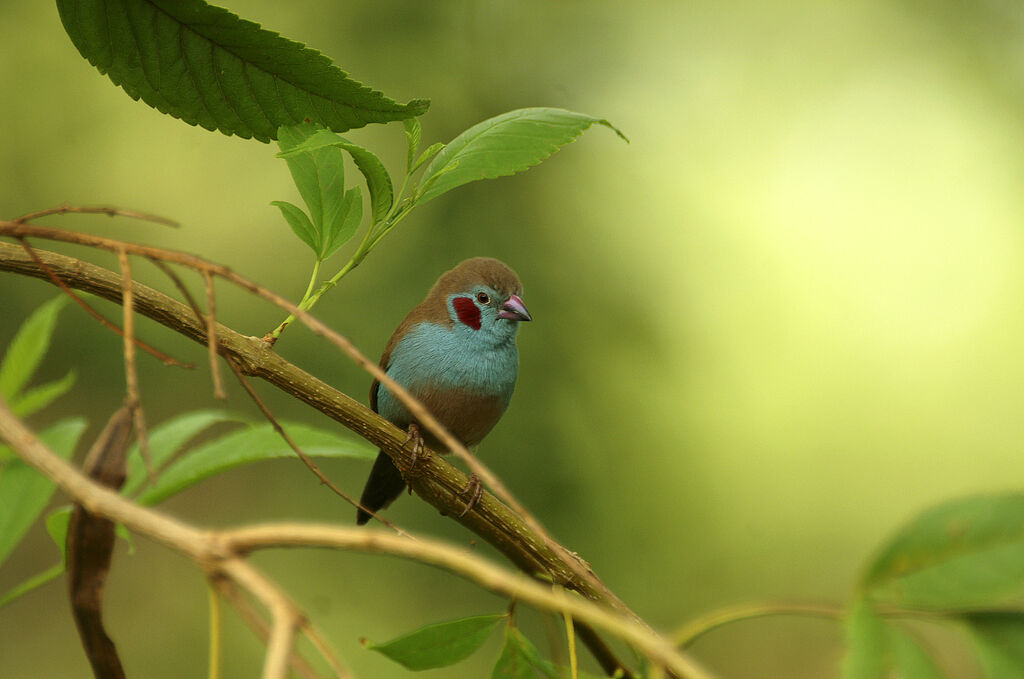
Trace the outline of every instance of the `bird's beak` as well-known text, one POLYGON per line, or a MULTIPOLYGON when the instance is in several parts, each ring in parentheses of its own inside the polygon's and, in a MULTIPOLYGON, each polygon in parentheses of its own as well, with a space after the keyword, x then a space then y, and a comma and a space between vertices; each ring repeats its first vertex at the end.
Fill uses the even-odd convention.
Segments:
POLYGON ((513 293, 503 305, 497 316, 501 318, 516 321, 531 321, 532 317, 528 311, 522 299, 513 293))

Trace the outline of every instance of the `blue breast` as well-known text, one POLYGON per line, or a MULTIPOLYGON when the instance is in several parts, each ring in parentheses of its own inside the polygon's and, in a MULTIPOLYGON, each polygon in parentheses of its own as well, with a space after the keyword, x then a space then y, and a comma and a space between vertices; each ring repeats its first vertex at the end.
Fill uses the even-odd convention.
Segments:
MULTIPOLYGON (((518 354, 514 333, 505 341, 495 343, 493 338, 458 324, 452 328, 425 322, 412 327, 393 349, 387 369, 387 374, 415 394, 418 388, 439 390, 452 389, 475 392, 487 397, 498 397, 506 406, 512 395, 518 373, 518 354)), ((378 410, 382 416, 392 421, 404 419, 405 409, 383 386, 378 390, 378 410)))

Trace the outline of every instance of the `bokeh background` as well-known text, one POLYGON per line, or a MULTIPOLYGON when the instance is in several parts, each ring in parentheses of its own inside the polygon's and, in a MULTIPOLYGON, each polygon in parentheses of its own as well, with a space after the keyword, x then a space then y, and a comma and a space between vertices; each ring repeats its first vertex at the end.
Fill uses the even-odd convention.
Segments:
MULTIPOLYGON (((481 119, 523 106, 551 105, 609 118, 632 139, 628 146, 600 127, 527 174, 469 185, 419 208, 316 312, 372 355, 442 270, 471 255, 499 256, 519 271, 535 321, 520 333, 521 378, 512 407, 479 452, 559 539, 589 560, 604 580, 651 623, 667 631, 712 608, 764 598, 844 600, 879 543, 915 513, 946 498, 1021 487, 1024 476, 1024 191, 1024 14, 1014 2, 613 2, 352 0, 348 2, 233 0, 231 10, 327 53, 352 75, 400 100, 429 96, 433 108, 422 119, 425 142, 445 141, 481 119)), ((8 217, 59 204, 110 204, 163 214, 183 223, 181 230, 96 218, 56 217, 51 224, 200 253, 295 299, 303 290, 311 258, 268 201, 299 200, 274 147, 192 128, 130 100, 82 59, 63 32, 54 3, 0 3, 8 31, 1 63, 0 215, 8 217)), ((358 646, 360 636, 382 641, 428 622, 502 610, 506 603, 442 572, 385 558, 322 552, 285 552, 257 559, 286 585, 360 677, 405 677, 408 673, 358 646)), ((108 623, 132 677, 190 677, 205 673, 207 634, 206 585, 184 558, 138 538, 134 556, 120 546, 108 586, 108 623)), ((350 522, 352 513, 294 461, 279 461, 232 472, 180 495, 166 509, 211 527, 278 518, 350 522)), ((843 631, 831 620, 770 619, 736 624, 698 641, 693 653, 723 677, 837 677, 843 631)), ((61 584, 53 584, 0 611, 0 675, 11 678, 88 676, 61 584)), ((90 439, 124 395, 119 339, 68 307, 40 381, 77 370, 78 386, 33 425, 78 413, 90 419, 90 439)), ((216 407, 205 371, 182 373, 141 357, 143 400, 152 423, 195 408, 216 407)), ((296 328, 277 345, 284 356, 362 399, 370 379, 321 341, 296 328)), ((0 273, 0 347, 33 307, 56 293, 42 282, 0 273)), ((221 320, 258 336, 280 321, 279 312, 222 285, 221 320)), ((254 677, 262 660, 260 643, 228 612, 224 677, 254 677)), ((388 514, 409 529, 469 545, 473 536, 406 496, 388 514)), ((0 572, 1 590, 56 561, 54 549, 39 526, 0 572)), ((398 124, 351 133, 399 172, 405 157, 398 124)), ((927 628, 947 670, 961 678, 978 673, 955 634, 927 628)), ((143 320, 142 338, 203 365, 204 351, 143 320)), ((489 676, 499 635, 467 663, 423 677, 489 676)), ((264 387, 262 393, 281 416, 330 427, 332 423, 264 387)), ((324 465, 338 484, 357 494, 369 464, 350 462, 324 465)), ((540 616, 526 612, 523 623, 543 648, 552 632, 540 616)), ((234 388, 228 407, 256 416, 252 405, 234 388)), ((136 275, 167 289, 164 278, 140 262, 136 275)))

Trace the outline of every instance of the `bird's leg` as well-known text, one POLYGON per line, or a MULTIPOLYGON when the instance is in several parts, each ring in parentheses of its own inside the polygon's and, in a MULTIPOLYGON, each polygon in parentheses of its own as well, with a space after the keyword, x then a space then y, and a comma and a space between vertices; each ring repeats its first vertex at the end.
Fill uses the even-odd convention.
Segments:
POLYGON ((460 518, 466 515, 478 502, 482 496, 483 492, 483 487, 480 478, 476 473, 471 473, 464 488, 456 495, 459 497, 469 497, 466 506, 459 515, 460 518))
MULTIPOLYGON (((403 444, 403 448, 412 441, 411 460, 405 475, 411 477, 420 455, 424 449, 424 441, 420 432, 418 424, 414 422, 409 424, 407 431, 407 437, 403 444)), ((412 494, 412 488, 411 484, 407 484, 409 494, 412 494)))

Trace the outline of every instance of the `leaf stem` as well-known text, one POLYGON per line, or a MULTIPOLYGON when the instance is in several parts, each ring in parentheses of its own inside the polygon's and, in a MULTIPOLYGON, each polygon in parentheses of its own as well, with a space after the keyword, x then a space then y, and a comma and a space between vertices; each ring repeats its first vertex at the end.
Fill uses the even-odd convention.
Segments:
POLYGON ((699 638, 711 631, 730 623, 762 617, 781 615, 794 615, 829 618, 839 620, 844 616, 845 612, 842 606, 831 604, 796 603, 792 602, 756 602, 721 608, 708 612, 688 622, 671 635, 672 643, 681 648, 688 648, 699 638))
MULTIPOLYGON (((311 276, 305 292, 302 299, 298 305, 300 309, 306 309, 306 305, 318 277, 320 268, 322 261, 318 256, 314 262, 311 276)), ((268 335, 271 342, 276 341, 287 326, 297 318, 294 314, 291 314, 268 335)))
POLYGON ((210 630, 209 663, 208 675, 209 679, 219 679, 220 675, 221 637, 221 610, 219 594, 212 579, 207 579, 209 600, 210 630))

